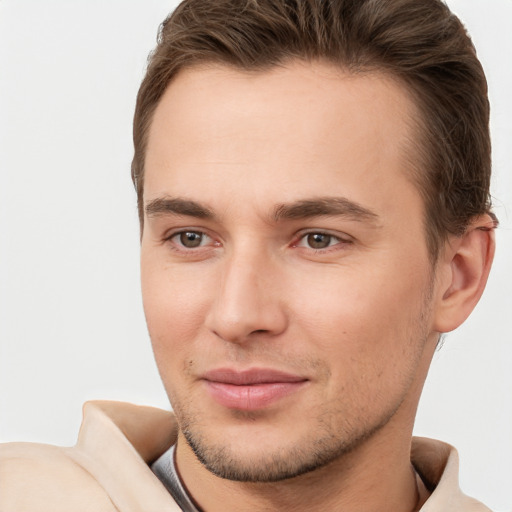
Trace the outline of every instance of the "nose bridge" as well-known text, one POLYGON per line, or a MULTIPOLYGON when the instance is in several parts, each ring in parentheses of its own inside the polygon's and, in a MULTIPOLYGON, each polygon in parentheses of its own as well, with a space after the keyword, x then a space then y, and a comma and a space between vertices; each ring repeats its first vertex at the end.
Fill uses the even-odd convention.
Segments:
POLYGON ((280 300, 276 263, 269 255, 260 244, 247 243, 231 250, 229 255, 225 256, 219 280, 219 286, 215 293, 215 297, 206 321, 208 328, 218 336, 227 341, 240 343, 249 338, 255 332, 275 335, 283 331, 286 326, 286 315, 280 300))

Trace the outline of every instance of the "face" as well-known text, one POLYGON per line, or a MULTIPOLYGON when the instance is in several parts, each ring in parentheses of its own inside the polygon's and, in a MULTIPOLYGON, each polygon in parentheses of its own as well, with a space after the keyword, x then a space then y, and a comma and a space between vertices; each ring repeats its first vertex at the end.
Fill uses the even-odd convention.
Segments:
POLYGON ((296 476, 331 462, 401 420, 411 427, 424 369, 435 334, 431 330, 433 276, 425 241, 423 201, 408 176, 406 148, 410 143, 414 106, 400 85, 380 75, 351 76, 324 64, 291 63, 287 66, 259 73, 246 73, 216 66, 183 70, 169 87, 156 110, 148 140, 144 193, 145 215, 142 242, 142 281, 145 312, 158 367, 180 426, 179 450, 192 450, 209 470, 228 479, 253 481, 272 481, 296 476))

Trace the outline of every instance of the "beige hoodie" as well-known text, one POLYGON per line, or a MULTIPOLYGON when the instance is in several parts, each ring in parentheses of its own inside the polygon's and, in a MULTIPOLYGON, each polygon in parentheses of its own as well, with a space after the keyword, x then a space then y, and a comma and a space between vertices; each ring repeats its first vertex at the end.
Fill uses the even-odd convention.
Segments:
MULTIPOLYGON (((77 443, 72 449, 29 443, 13 443, 0 445, 0 512, 179 512, 179 508, 165 488, 153 473, 148 465, 174 443, 176 438, 176 424, 172 413, 154 408, 116 402, 89 402, 84 405, 84 417, 77 443)), ((417 470, 426 481, 435 483, 435 489, 422 508, 420 512, 489 512, 488 508, 461 493, 458 482, 458 457, 455 449, 443 443, 423 438, 414 438, 411 458, 417 470)))

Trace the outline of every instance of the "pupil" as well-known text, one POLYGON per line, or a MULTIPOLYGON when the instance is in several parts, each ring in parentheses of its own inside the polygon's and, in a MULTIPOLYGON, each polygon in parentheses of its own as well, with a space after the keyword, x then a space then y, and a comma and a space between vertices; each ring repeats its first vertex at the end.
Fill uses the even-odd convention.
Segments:
POLYGON ((201 244, 202 239, 202 235, 198 233, 192 232, 184 232, 186 233, 181 233, 180 238, 180 242, 181 242, 183 246, 190 248, 197 247, 201 244))
POLYGON ((312 248, 318 249, 322 249, 328 247, 330 243, 331 237, 332 236, 316 233, 315 234, 311 234, 307 236, 308 245, 312 248))

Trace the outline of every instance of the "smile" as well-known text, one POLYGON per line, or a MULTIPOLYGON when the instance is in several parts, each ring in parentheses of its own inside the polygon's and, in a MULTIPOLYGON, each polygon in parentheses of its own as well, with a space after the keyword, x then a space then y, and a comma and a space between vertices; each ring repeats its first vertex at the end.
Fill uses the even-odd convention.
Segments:
POLYGON ((252 411, 262 409, 289 395, 294 393, 301 389, 309 380, 303 377, 268 369, 255 369, 239 372, 228 369, 221 369, 208 372, 203 376, 203 380, 210 395, 216 402, 227 408, 248 411, 252 411))

